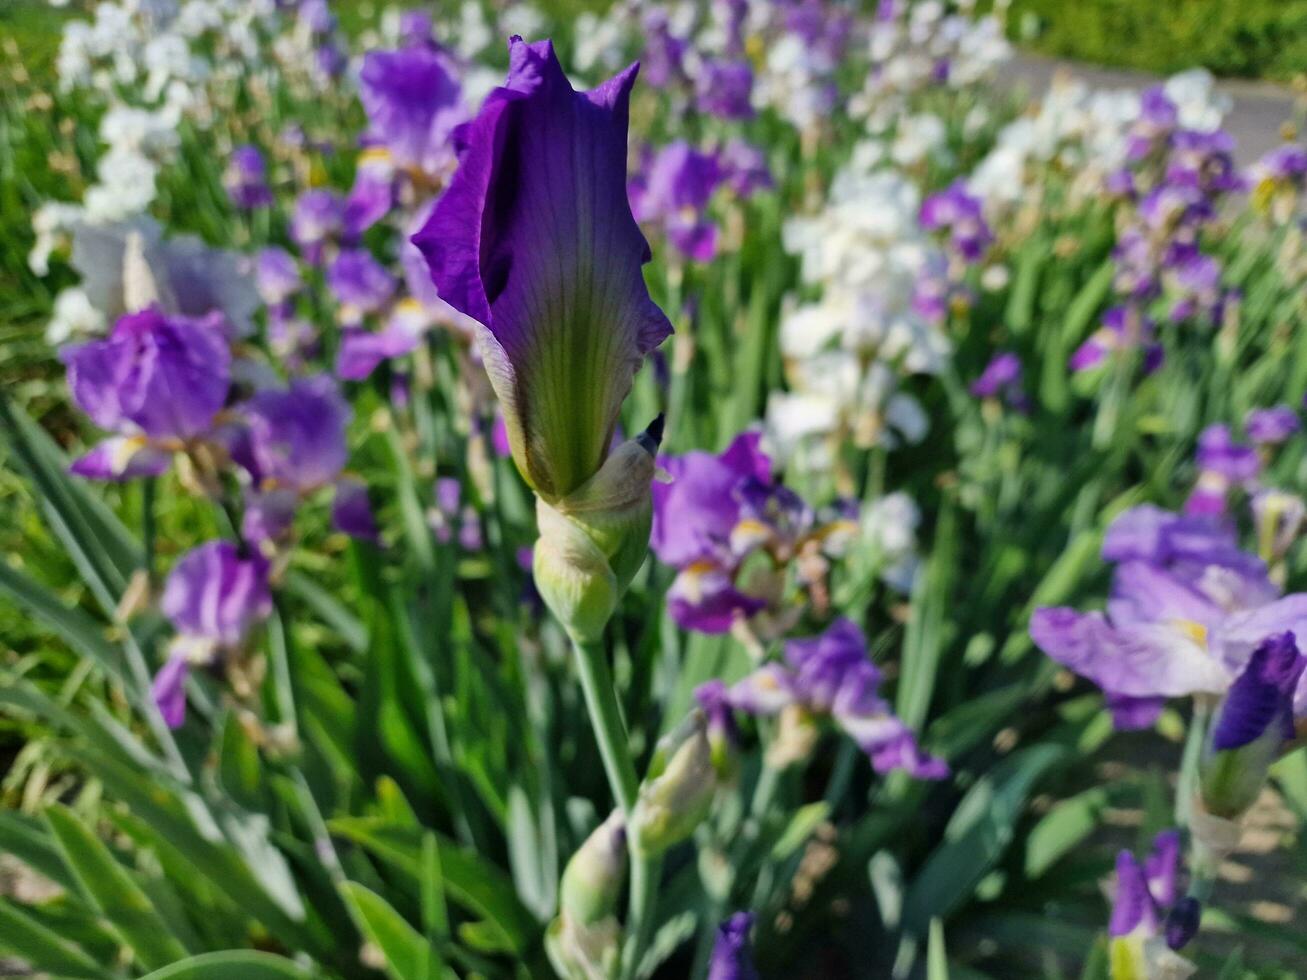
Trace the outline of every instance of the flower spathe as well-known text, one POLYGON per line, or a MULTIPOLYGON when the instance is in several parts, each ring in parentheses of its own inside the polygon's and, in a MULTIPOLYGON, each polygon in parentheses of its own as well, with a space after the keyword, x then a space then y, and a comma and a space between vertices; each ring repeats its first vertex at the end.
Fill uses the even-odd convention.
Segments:
POLYGON ((622 403, 643 357, 671 333, 671 324, 650 298, 640 269, 651 253, 631 214, 626 193, 627 106, 638 67, 634 65, 590 92, 573 91, 547 40, 529 44, 516 37, 510 43, 510 72, 505 86, 490 92, 477 116, 461 132, 460 165, 428 221, 412 239, 425 256, 441 298, 478 323, 478 338, 489 377, 502 405, 513 457, 527 482, 545 499, 561 499, 594 475, 605 459, 622 403))

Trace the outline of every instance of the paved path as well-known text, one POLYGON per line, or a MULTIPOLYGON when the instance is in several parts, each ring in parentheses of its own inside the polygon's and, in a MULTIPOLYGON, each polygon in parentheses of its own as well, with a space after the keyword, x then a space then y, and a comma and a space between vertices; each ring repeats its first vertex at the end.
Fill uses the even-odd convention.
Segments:
MULTIPOLYGON (((1250 163, 1282 142, 1280 131, 1282 124, 1292 119, 1294 112, 1294 96, 1288 89, 1271 83, 1241 80, 1220 80, 1217 87, 1232 99, 1233 107, 1227 118, 1226 127, 1236 141, 1236 159, 1241 165, 1250 163)), ((1000 70, 1000 81, 1016 89, 1021 89, 1032 95, 1041 95, 1060 70, 1100 88, 1144 88, 1158 81, 1160 77, 1137 71, 1100 67, 1048 58, 1026 52, 1018 52, 1014 58, 1000 70)))

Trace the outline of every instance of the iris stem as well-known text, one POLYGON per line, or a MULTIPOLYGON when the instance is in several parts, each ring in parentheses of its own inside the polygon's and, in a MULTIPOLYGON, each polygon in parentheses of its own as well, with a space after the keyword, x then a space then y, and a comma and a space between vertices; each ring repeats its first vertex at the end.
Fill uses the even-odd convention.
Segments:
POLYGON ((631 867, 630 896, 627 924, 628 940, 622 959, 622 977, 634 977, 651 929, 661 861, 655 857, 642 856, 630 821, 638 795, 639 781, 630 751, 628 736, 602 642, 581 643, 574 641, 579 678, 611 792, 626 816, 631 867))
POLYGON ((1191 821, 1193 798, 1198 789, 1198 769, 1202 754, 1210 709, 1206 700, 1200 696, 1195 701, 1189 728, 1184 746, 1177 788, 1175 815, 1177 826, 1188 827, 1191 821))

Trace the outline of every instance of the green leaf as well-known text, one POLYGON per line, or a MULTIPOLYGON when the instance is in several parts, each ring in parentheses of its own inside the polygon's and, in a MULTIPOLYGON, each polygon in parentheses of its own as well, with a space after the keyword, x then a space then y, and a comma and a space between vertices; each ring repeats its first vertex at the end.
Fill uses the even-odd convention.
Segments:
POLYGON ((143 980, 312 980, 313 975, 297 966, 291 960, 266 953, 244 950, 235 950, 202 954, 148 974, 143 980))
POLYGON ((1098 825, 1100 816, 1109 803, 1109 795, 1105 789, 1096 787, 1058 803, 1032 829, 1026 839, 1025 875, 1032 879, 1042 875, 1063 856, 1080 844, 1098 825))
POLYGON ((69 868, 77 878, 81 890, 135 954, 141 965, 148 969, 154 969, 186 957, 187 951, 172 936, 145 893, 99 839, 65 806, 54 804, 45 811, 45 817, 69 868))
POLYGON ((927 980, 949 980, 949 969, 942 922, 937 918, 931 920, 929 931, 929 938, 927 960, 927 980))
POLYGON ((802 807, 796 811, 772 848, 771 858, 778 861, 786 859, 803 845, 819 825, 829 817, 830 807, 825 801, 819 801, 802 807))
POLYGON ((1217 980, 1243 980, 1245 973, 1243 949, 1240 947, 1235 949, 1223 966, 1217 980))
MULTIPOLYGON (((540 924, 522 904, 511 883, 497 867, 474 852, 460 848, 443 837, 438 837, 440 862, 445 892, 452 900, 486 919, 503 948, 515 952, 522 952, 539 936, 540 924)), ((390 825, 372 818, 342 818, 328 822, 331 831, 361 845, 383 860, 419 881, 422 870, 422 832, 419 828, 390 825)))
POLYGON ((1065 758, 1068 750, 1055 745, 1037 745, 1018 752, 998 763, 971 788, 959 804, 945 831, 944 839, 931 854, 908 889, 904 911, 905 929, 917 935, 924 935, 933 917, 945 918, 972 893, 975 887, 991 869, 1011 842, 1028 796, 1040 777, 1050 768, 1065 758))
POLYGON ((34 870, 69 890, 75 888, 75 879, 69 871, 56 847, 38 820, 12 811, 0 810, 0 852, 12 855, 34 870))
POLYGON ((0 590, 7 594, 32 616, 46 624, 78 653, 94 660, 115 677, 121 677, 123 670, 119 654, 106 639, 104 626, 77 608, 68 606, 42 585, 4 561, 0 561, 0 590))
POLYGON ((388 975, 394 980, 421 980, 439 975, 443 968, 437 953, 397 911, 376 893, 355 882, 344 882, 339 886, 342 894, 354 913, 360 928, 367 938, 377 946, 384 958, 388 975))
POLYGON ((0 897, 0 949, 5 949, 20 957, 35 969, 67 977, 98 978, 110 976, 109 972, 102 968, 84 952, 33 918, 19 906, 0 897))

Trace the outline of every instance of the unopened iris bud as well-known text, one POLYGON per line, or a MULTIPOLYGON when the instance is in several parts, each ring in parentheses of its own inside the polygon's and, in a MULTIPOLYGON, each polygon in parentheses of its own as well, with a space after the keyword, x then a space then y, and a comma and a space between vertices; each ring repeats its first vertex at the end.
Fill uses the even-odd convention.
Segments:
POLYGON ((1260 793, 1270 766, 1294 736, 1293 696, 1307 660, 1299 653, 1292 632, 1270 635, 1254 650, 1243 673, 1232 684, 1212 726, 1208 748, 1200 767, 1201 802, 1207 814, 1232 821, 1247 810, 1260 793))
POLYGON ((537 496, 537 517, 540 534, 533 560, 535 583, 546 604, 576 642, 596 642, 647 553, 652 519, 651 483, 655 472, 655 456, 662 432, 661 415, 640 437, 625 442, 610 454, 596 474, 566 497, 551 502, 537 496))
POLYGON ((567 864, 560 884, 560 912, 547 930, 545 940, 546 950, 556 973, 565 980, 609 980, 617 975, 622 932, 614 913, 625 880, 627 855, 625 826, 622 812, 618 810, 593 831, 567 864))
POLYGON ((606 821, 593 831, 567 864, 560 885, 560 913, 581 924, 590 925, 614 913, 626 875, 626 836, 624 818, 621 810, 615 810, 606 821))
POLYGON ((704 713, 696 709, 680 726, 659 740, 645 780, 641 785, 631 820, 633 844, 641 854, 655 855, 688 838, 706 816, 716 790, 717 781, 704 713))

